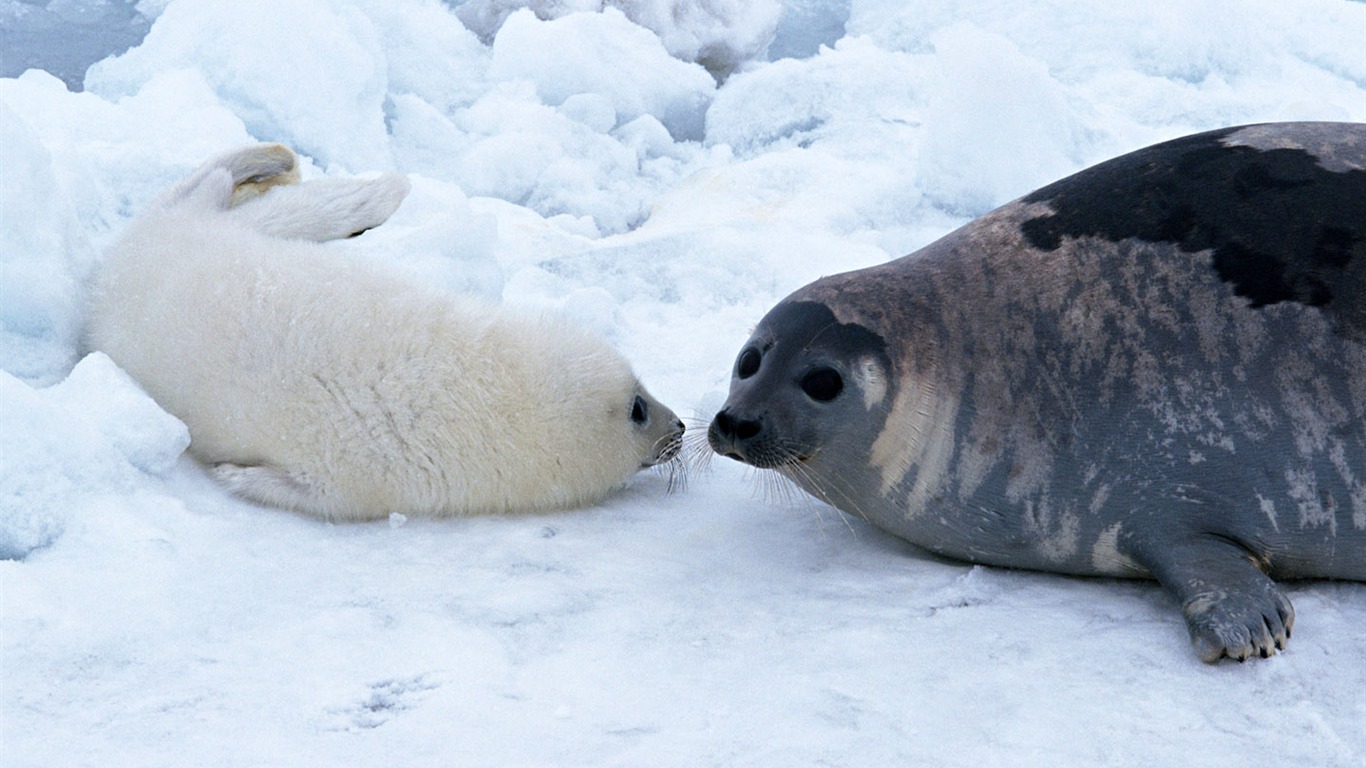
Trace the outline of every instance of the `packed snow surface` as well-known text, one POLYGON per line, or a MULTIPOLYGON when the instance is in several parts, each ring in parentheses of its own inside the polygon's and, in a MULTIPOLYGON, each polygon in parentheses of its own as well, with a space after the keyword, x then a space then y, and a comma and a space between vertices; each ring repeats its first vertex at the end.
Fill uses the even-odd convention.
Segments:
POLYGON ((660 399, 701 426, 724 400, 733 354, 771 304, 816 277, 894 259, 1032 188, 1127 150, 1198 130, 1273 119, 1366 120, 1366 4, 1350 0, 1038 0, 557 1, 317 0, 0 0, 0 761, 6 766, 781 766, 1366 765, 1366 584, 1289 584, 1298 617, 1289 651, 1263 662, 1203 666, 1188 647, 1180 614, 1153 583, 1077 579, 944 562, 726 460, 691 469, 680 489, 663 473, 643 472, 601 506, 541 516, 332 525, 230 498, 184 452, 189 436, 106 357, 83 350, 81 335, 90 277, 112 240, 154 195, 214 153, 254 141, 284 141, 305 156, 305 177, 399 170, 413 178, 413 193, 389 224, 344 244, 418 283, 555 313, 610 338, 660 399))

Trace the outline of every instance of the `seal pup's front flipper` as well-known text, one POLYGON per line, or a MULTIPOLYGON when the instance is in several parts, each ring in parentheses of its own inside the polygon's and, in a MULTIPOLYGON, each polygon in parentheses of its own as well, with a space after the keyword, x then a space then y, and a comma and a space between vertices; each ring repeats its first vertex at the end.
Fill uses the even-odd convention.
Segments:
POLYGON ((212 467, 212 474, 221 484, 236 495, 258 503, 328 517, 328 508, 325 501, 305 478, 262 465, 242 465, 230 463, 219 463, 212 467))
POLYGON ((1180 604, 1188 626, 1193 647, 1203 661, 1213 663, 1225 657, 1241 661, 1257 656, 1265 658, 1284 648, 1292 630, 1295 615, 1291 603, 1265 571, 1261 559, 1248 547, 1228 537, 1210 533, 1198 533, 1175 541, 1169 532, 1157 537, 1135 535, 1122 537, 1122 545, 1128 555, 1145 567, 1180 604))

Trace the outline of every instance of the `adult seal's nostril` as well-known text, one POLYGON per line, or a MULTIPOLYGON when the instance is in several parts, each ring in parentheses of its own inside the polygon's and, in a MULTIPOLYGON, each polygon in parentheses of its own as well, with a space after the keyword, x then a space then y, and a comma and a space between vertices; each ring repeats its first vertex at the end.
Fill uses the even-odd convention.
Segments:
POLYGON ((758 436, 762 430, 761 423, 757 420, 739 420, 734 422, 733 427, 735 438, 740 441, 746 441, 751 440, 758 436))
POLYGON ((761 421, 754 419, 738 418, 727 410, 721 410, 714 418, 711 431, 715 436, 731 442, 743 442, 751 440, 758 436, 762 430, 761 421))
POLYGON ((730 439, 734 439, 734 431, 733 420, 728 411, 722 409, 714 418, 712 424, 712 431, 723 438, 730 439))
POLYGON ((727 457, 758 466, 769 467, 788 462, 796 458, 785 454, 783 450, 763 440, 763 428, 761 419, 739 418, 731 411, 723 409, 714 418, 708 432, 708 441, 714 452, 727 457))
POLYGON ((762 319, 732 366, 731 393, 708 434, 716 452, 783 474, 813 495, 936 553, 980 563, 1075 574, 1156 578, 1182 605, 1195 649, 1205 661, 1271 655, 1289 639, 1295 613, 1270 576, 1366 580, 1366 436, 1362 388, 1366 375, 1366 124, 1282 123, 1223 129, 1159 144, 1100 164, 1014 201, 900 260, 818 280, 784 299, 762 319))

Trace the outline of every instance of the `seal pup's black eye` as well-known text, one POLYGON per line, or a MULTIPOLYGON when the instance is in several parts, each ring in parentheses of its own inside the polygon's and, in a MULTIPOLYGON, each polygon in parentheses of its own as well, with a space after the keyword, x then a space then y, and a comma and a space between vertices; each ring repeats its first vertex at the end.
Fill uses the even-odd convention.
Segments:
POLYGON ((631 413, 631 420, 637 424, 644 424, 648 418, 648 405, 640 396, 636 396, 633 403, 631 413))
POLYGON ((761 355, 757 350, 751 347, 744 350, 740 355, 737 361, 736 370, 737 376, 741 379, 746 379, 758 372, 761 361, 761 355))
POLYGON ((819 402, 829 402, 835 399, 842 392, 844 384, 841 376, 838 371, 828 367, 812 369, 802 379, 800 385, 803 391, 810 397, 819 402))

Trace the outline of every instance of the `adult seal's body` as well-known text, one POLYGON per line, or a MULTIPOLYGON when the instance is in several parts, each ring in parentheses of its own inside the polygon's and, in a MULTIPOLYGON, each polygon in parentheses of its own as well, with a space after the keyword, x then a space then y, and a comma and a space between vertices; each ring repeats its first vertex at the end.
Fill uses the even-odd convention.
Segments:
POLYGON ((642 468, 674 457, 683 428, 672 412, 649 396, 622 357, 602 341, 547 318, 518 316, 476 300, 426 292, 317 242, 350 236, 385 222, 408 192, 408 181, 392 173, 373 179, 324 179, 299 185, 294 154, 281 145, 262 145, 231 153, 206 164, 138 217, 109 253, 98 276, 90 323, 90 340, 141 383, 161 406, 187 423, 193 452, 226 486, 248 498, 333 519, 372 519, 390 514, 451 515, 573 507, 597 500, 642 468))
POLYGON ((781 472, 810 493, 931 551, 974 562, 1074 574, 1155 578, 1180 601, 1197 651, 1206 661, 1273 654, 1290 637, 1293 609, 1272 578, 1366 579, 1366 125, 1303 123, 1248 126, 1189 136, 1119 157, 1034 192, 897 261, 819 280, 788 296, 763 319, 738 356, 728 401, 711 424, 708 440, 717 453, 781 472))

